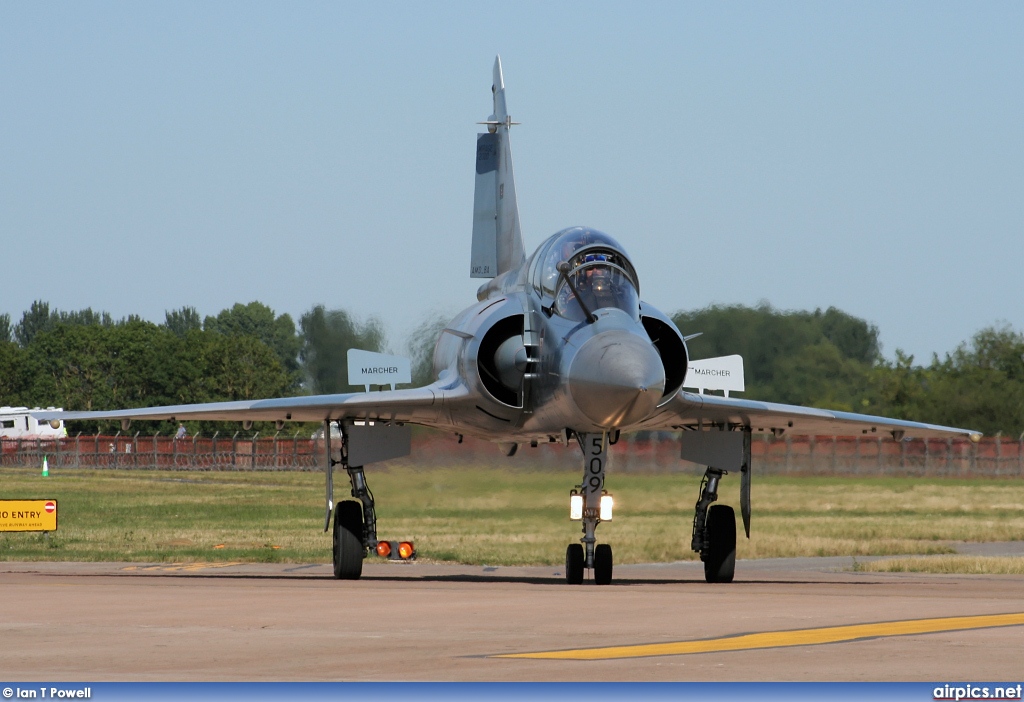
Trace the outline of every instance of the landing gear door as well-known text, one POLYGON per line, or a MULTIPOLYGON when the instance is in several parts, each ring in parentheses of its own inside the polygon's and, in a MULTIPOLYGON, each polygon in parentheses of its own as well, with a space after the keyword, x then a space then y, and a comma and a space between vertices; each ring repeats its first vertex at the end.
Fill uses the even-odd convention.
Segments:
POLYGON ((348 449, 347 462, 349 466, 364 466, 369 464, 407 456, 411 453, 411 427, 405 425, 373 423, 375 424, 354 424, 346 427, 347 445, 348 449))
POLYGON ((705 466, 711 466, 728 471, 739 470, 745 465, 744 446, 744 432, 736 431, 698 430, 700 431, 684 431, 681 436, 681 458, 705 466))

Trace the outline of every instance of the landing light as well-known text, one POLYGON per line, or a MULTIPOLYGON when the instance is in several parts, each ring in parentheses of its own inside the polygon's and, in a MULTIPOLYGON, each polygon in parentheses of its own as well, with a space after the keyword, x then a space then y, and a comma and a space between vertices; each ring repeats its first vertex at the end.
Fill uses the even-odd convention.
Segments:
MULTIPOLYGON (((577 521, 582 520, 584 515, 584 495, 574 491, 570 495, 570 520, 577 521)), ((608 494, 603 494, 600 500, 599 507, 599 519, 602 521, 612 521, 614 500, 612 496, 608 494)))
POLYGON ((582 520, 584 499, 582 494, 571 494, 570 499, 570 520, 582 520))
POLYGON ((404 560, 411 558, 414 554, 414 548, 412 542, 401 542, 398 546, 398 553, 399 557, 404 560))
POLYGON ((391 546, 389 542, 383 541, 379 541, 376 547, 376 553, 381 557, 386 558, 390 556, 391 552, 391 546))

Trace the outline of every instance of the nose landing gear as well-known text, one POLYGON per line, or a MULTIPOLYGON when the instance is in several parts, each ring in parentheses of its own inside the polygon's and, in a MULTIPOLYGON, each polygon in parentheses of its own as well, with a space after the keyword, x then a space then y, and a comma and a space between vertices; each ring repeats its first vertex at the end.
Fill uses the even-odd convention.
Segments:
POLYGON ((584 580, 584 569, 592 569, 595 584, 602 585, 611 584, 613 565, 612 549, 609 544, 596 544, 596 527, 602 521, 610 521, 612 517, 612 497, 603 490, 608 451, 608 435, 604 433, 576 434, 584 455, 584 473, 582 482, 570 495, 570 519, 583 521, 583 536, 578 544, 569 544, 566 553, 566 580, 568 584, 582 584, 584 580))

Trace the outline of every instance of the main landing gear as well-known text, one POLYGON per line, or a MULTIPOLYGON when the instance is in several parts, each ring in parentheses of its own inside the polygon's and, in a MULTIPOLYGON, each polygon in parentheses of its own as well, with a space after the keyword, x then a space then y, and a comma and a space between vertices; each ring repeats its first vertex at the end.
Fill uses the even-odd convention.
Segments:
POLYGON ((719 498, 717 493, 719 481, 728 472, 714 467, 708 467, 702 480, 699 499, 696 504, 691 549, 698 553, 704 564, 705 579, 709 583, 728 583, 733 581, 735 569, 736 539, 736 523, 734 510, 731 506, 711 504, 719 498))
POLYGON ((353 467, 348 465, 343 436, 341 460, 334 460, 328 451, 331 468, 339 464, 344 466, 348 474, 351 486, 351 495, 357 500, 345 500, 338 503, 334 509, 332 544, 332 556, 334 576, 339 579, 352 580, 360 578, 364 558, 370 552, 379 550, 376 529, 376 518, 374 498, 368 487, 362 467, 353 467))
POLYGON ((332 559, 334 576, 339 579, 350 580, 360 579, 364 558, 373 553, 391 560, 408 560, 416 556, 413 544, 408 541, 379 541, 377 535, 377 522, 374 497, 368 486, 363 467, 349 465, 349 437, 344 424, 339 423, 342 435, 339 459, 335 459, 331 447, 331 422, 324 422, 327 511, 324 532, 331 526, 333 508, 332 559), (344 500, 333 506, 333 470, 336 465, 343 465, 349 478, 353 500, 344 500))
POLYGON ((740 476, 740 510, 745 535, 750 538, 751 504, 751 426, 720 426, 707 428, 698 425, 697 431, 683 431, 681 437, 681 458, 707 467, 701 483, 699 498, 695 506, 691 547, 703 561, 706 581, 710 583, 728 583, 734 581, 736 550, 736 516, 731 506, 713 504, 718 498, 719 481, 730 471, 738 471, 740 476))
POLYGON ((584 580, 584 569, 592 569, 595 584, 602 585, 610 584, 612 579, 613 559, 611 546, 607 544, 596 544, 596 526, 602 521, 610 521, 612 517, 612 497, 604 491, 605 468, 608 454, 608 434, 603 433, 576 434, 584 456, 584 469, 583 482, 570 494, 570 519, 583 521, 583 536, 580 543, 569 545, 566 552, 566 580, 568 584, 582 584, 584 580))

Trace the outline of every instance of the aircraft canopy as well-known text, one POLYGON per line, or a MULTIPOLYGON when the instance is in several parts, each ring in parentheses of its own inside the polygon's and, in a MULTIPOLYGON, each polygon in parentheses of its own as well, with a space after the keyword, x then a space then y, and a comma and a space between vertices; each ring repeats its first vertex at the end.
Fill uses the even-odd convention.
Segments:
POLYGON ((568 276, 590 310, 613 307, 620 309, 635 317, 639 314, 639 292, 635 270, 620 244, 607 234, 589 228, 577 227, 560 231, 541 246, 531 264, 533 284, 542 297, 552 299, 554 312, 573 321, 583 321, 584 313, 573 292, 558 270, 559 262, 569 262, 568 276))

